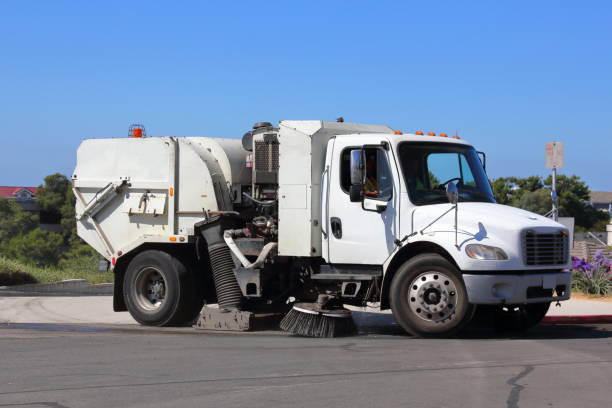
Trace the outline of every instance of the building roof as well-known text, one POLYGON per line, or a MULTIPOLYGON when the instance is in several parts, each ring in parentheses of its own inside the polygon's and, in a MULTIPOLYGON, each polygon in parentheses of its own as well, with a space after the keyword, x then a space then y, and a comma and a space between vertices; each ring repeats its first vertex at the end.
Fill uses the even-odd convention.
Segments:
POLYGON ((0 186, 0 197, 5 198, 16 198, 18 193, 23 190, 27 191, 33 195, 35 195, 37 190, 37 187, 29 187, 9 186, 0 186))
POLYGON ((612 203, 612 191, 591 191, 590 194, 590 201, 593 203, 601 203, 608 204, 612 203))

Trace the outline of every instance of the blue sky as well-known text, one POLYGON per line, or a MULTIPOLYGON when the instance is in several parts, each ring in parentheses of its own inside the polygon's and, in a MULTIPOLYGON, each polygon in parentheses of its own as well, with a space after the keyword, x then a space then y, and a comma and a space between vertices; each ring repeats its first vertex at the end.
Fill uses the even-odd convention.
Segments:
POLYGON ((44 176, 53 172, 72 173, 77 145, 87 137, 124 137, 131 123, 144 123, 150 135, 239 137, 255 122, 288 119, 333 119, 343 115, 347 121, 386 124, 405 131, 455 132, 488 153, 488 170, 490 177, 544 174, 544 142, 563 141, 566 146, 566 166, 560 173, 580 175, 593 190, 611 190, 612 106, 612 1, 423 2, 425 1, 256 2, 18 1, 0 1, 0 185, 39 185, 44 176))

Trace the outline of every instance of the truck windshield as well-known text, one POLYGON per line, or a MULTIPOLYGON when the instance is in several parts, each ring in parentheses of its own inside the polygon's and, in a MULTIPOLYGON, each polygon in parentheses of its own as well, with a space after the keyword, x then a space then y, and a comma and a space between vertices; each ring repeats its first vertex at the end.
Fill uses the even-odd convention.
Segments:
POLYGON ((479 157, 473 147, 456 144, 451 144, 431 142, 404 142, 399 145, 399 156, 402 169, 411 201, 417 205, 447 203, 446 185, 451 182, 456 183, 459 193, 459 201, 466 202, 495 202, 491 188, 479 157))

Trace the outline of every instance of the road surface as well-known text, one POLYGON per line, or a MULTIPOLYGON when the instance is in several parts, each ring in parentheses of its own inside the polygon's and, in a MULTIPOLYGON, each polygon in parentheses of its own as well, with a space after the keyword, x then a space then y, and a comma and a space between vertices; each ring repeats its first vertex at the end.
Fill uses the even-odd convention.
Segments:
MULTIPOLYGON (((241 334, 202 333, 188 328, 165 329, 143 328, 131 323, 126 315, 119 314, 116 322, 87 322, 86 310, 80 310, 82 322, 65 323, 55 309, 54 321, 43 323, 0 323, 0 407, 244 407, 436 407, 559 407, 602 408, 612 405, 612 326, 540 326, 527 335, 510 337, 486 331, 469 331, 460 338, 437 340, 415 339, 403 334, 388 315, 358 314, 362 335, 348 338, 324 339, 295 338, 276 331, 241 334)), ((14 305, 12 309, 36 315, 37 302, 31 302, 29 311, 14 305)), ((97 310, 93 301, 91 311, 97 310)))

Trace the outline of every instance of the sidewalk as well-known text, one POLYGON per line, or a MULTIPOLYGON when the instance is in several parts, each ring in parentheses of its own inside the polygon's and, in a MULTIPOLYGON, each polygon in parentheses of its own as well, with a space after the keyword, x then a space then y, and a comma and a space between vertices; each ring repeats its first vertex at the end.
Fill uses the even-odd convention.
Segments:
POLYGON ((612 315, 612 299, 608 300, 595 300, 586 298, 579 295, 572 298, 568 301, 559 302, 561 306, 557 307, 555 303, 551 304, 549 311, 547 316, 558 316, 567 315, 571 316, 586 315, 612 315))

